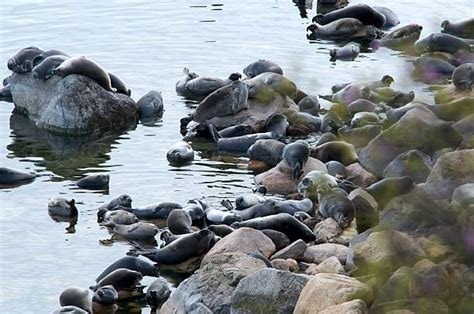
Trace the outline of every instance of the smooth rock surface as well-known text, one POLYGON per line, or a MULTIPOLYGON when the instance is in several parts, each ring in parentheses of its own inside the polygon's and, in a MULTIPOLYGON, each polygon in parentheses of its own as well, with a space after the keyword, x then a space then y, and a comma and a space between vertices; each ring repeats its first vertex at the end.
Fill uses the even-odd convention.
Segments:
POLYGON ((373 174, 362 167, 360 163, 354 163, 346 167, 346 179, 350 181, 360 187, 365 188, 369 186, 378 181, 378 178, 373 174))
POLYGON ((364 301, 359 299, 355 299, 357 300, 354 300, 337 305, 331 306, 320 312, 318 313, 321 314, 348 314, 346 313, 355 314, 367 314, 368 310, 366 305, 364 301))
POLYGON ((430 157, 423 153, 417 150, 410 150, 399 155, 393 160, 388 164, 383 173, 383 178, 399 177, 408 176, 412 178, 413 182, 418 183, 426 182, 425 181, 429 174, 431 170, 431 161, 430 157))
POLYGON ((307 245, 303 240, 299 239, 291 244, 285 248, 275 253, 271 258, 272 260, 275 259, 286 259, 290 258, 298 261, 302 259, 305 251, 306 251, 307 247, 307 245))
POLYGON ((337 244, 327 243, 322 244, 314 245, 308 247, 305 252, 303 259, 305 262, 318 264, 330 257, 335 256, 342 264, 346 264, 350 252, 349 248, 343 245, 337 244))

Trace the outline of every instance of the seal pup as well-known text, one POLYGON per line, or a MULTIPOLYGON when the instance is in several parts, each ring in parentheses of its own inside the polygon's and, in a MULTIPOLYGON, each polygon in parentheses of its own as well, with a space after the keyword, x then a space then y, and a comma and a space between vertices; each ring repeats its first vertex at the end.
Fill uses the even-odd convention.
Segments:
POLYGON ((32 60, 37 56, 44 52, 41 48, 31 46, 23 48, 7 61, 7 68, 13 72, 21 74, 29 72, 32 70, 32 60))
POLYGON ((166 155, 167 159, 170 163, 171 164, 182 164, 191 162, 194 158, 194 151, 191 146, 187 143, 188 142, 180 141, 179 142, 172 146, 169 150, 166 155))
POLYGON ((353 61, 359 56, 360 50, 360 44, 352 42, 351 42, 339 49, 332 49, 329 51, 330 59, 333 62, 337 60, 348 61, 353 61))
POLYGON ((298 181, 303 172, 304 165, 305 165, 310 153, 308 144, 302 140, 297 140, 296 142, 286 145, 282 153, 282 158, 288 165, 292 170, 293 179, 298 181))
POLYGON ((132 296, 141 295, 141 287, 138 286, 143 276, 140 272, 123 268, 118 268, 110 273, 99 281, 95 286, 90 287, 91 290, 96 291, 100 288, 106 286, 112 285, 118 294, 118 299, 124 299, 132 297, 132 296))
POLYGON ((108 275, 112 272, 118 269, 123 268, 139 272, 144 276, 158 277, 159 273, 158 269, 154 265, 147 261, 134 256, 126 256, 119 259, 111 264, 97 277, 95 281, 98 282, 108 275))
POLYGON ((262 73, 269 72, 277 73, 278 74, 283 75, 283 71, 279 65, 278 65, 274 62, 270 60, 262 59, 260 59, 250 64, 243 69, 243 73, 249 78, 252 78, 257 76, 262 73))
POLYGON ((91 303, 89 299, 89 291, 86 289, 82 289, 78 287, 68 287, 62 291, 59 297, 59 302, 61 306, 75 306, 89 312, 91 311, 91 303))
POLYGON ((76 200, 72 199, 69 201, 63 198, 59 197, 53 197, 55 198, 51 198, 48 202, 48 212, 52 215, 64 217, 77 217, 78 215, 78 211, 75 205, 75 201, 76 200))
POLYGON ((36 79, 47 80, 53 77, 53 71, 61 64, 66 60, 69 58, 65 56, 54 56, 56 55, 48 57, 39 63, 32 69, 33 77, 36 79))
POLYGON ((95 81, 102 87, 106 90, 111 92, 115 92, 111 85, 110 75, 106 72, 104 68, 94 61, 83 56, 79 57, 74 57, 70 58, 65 61, 55 69, 53 70, 53 74, 61 77, 65 77, 72 74, 76 74, 85 76, 95 81))
POLYGON ((337 221, 339 225, 343 228, 347 227, 351 223, 354 218, 355 214, 355 210, 354 206, 350 200, 346 196, 341 193, 336 192, 332 189, 326 184, 322 184, 318 186, 317 191, 319 206, 319 213, 325 218, 332 218, 337 221))
POLYGON ((146 296, 145 298, 147 303, 152 309, 156 309, 160 307, 167 300, 171 294, 171 291, 167 282, 162 278, 158 278, 150 284, 146 292, 146 296))

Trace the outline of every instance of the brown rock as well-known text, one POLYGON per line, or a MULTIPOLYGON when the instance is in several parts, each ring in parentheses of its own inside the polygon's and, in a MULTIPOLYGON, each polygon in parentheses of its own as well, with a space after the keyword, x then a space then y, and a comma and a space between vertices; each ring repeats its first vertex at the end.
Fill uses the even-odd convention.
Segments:
POLYGON ((320 244, 311 246, 307 248, 304 254, 303 261, 310 263, 316 263, 318 264, 322 262, 326 259, 333 256, 337 257, 342 264, 346 264, 347 258, 349 254, 349 248, 343 245, 328 243, 320 244))
POLYGON ((359 186, 363 188, 365 188, 369 186, 378 181, 378 178, 373 174, 362 167, 360 163, 354 163, 346 167, 346 178, 350 181, 359 186))
POLYGON ((275 253, 271 258, 272 260, 277 259, 288 259, 290 258, 298 261, 302 259, 305 251, 306 251, 307 247, 307 245, 303 240, 299 239, 291 244, 285 248, 275 253))
POLYGON ((348 314, 346 313, 355 314, 367 314, 368 310, 366 305, 364 301, 359 299, 355 299, 357 300, 354 300, 337 305, 331 306, 320 312, 320 314, 348 314))

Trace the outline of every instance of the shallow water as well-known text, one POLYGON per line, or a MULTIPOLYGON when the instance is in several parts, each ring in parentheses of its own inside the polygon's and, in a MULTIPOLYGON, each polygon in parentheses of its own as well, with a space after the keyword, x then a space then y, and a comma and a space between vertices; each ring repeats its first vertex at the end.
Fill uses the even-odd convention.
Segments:
MULTIPOLYGON (((127 133, 93 142, 77 139, 66 139, 41 132, 17 116, 10 122, 13 104, 0 101, 0 166, 35 172, 40 175, 32 184, 0 191, 0 313, 48 313, 58 307, 58 294, 67 286, 89 287, 103 269, 128 251, 129 245, 125 242, 102 242, 111 237, 107 230, 98 226, 94 209, 117 195, 130 194, 135 207, 161 201, 173 201, 184 204, 188 199, 202 197, 213 203, 251 190, 254 174, 244 168, 249 159, 242 157, 223 157, 211 152, 197 152, 195 160, 191 165, 179 168, 170 167, 166 159, 166 152, 179 138, 179 119, 192 111, 175 92, 174 85, 181 75, 182 67, 188 67, 198 74, 225 77, 259 58, 268 58, 279 64, 300 89, 310 94, 327 94, 334 83, 377 79, 388 73, 395 78, 395 87, 406 91, 415 90, 417 100, 432 102, 432 95, 424 84, 415 82, 410 78, 410 58, 388 49, 382 49, 376 53, 364 53, 354 62, 329 62, 328 50, 336 46, 331 42, 309 42, 306 38, 306 28, 315 12, 315 4, 308 14, 309 19, 302 19, 298 10, 290 0, 188 1, 163 0, 157 1, 65 1, 3 0, 0 9, 0 74, 2 78, 8 75, 6 60, 21 48, 32 45, 48 49, 60 49, 71 55, 85 55, 97 61, 109 71, 119 74, 128 84, 135 100, 150 90, 162 91, 166 110, 162 119, 151 125, 140 125, 127 133), (80 216, 74 233, 67 233, 68 224, 55 222, 47 215, 48 198, 58 196, 77 199, 80 216), (73 183, 78 177, 95 172, 110 173, 111 181, 108 194, 76 189, 73 183)), ((399 15, 402 25, 414 22, 424 26, 422 36, 438 31, 442 20, 467 18, 472 14, 473 0, 442 1, 438 0, 398 0, 382 2, 399 15)), ((376 6, 379 1, 363 1, 376 6)))

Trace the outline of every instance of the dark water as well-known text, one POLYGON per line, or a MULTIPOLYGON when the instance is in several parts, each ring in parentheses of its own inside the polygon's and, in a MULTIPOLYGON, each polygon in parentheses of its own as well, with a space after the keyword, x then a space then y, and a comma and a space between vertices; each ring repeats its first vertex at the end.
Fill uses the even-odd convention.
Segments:
MULTIPOLYGON (((384 48, 374 54, 364 53, 354 62, 329 63, 328 50, 335 46, 330 42, 308 42, 305 33, 309 20, 301 18, 298 10, 290 0, 178 1, 174 0, 146 1, 50 1, 3 0, 0 7, 0 76, 7 76, 6 60, 20 48, 33 45, 48 49, 60 49, 71 55, 85 55, 96 60, 108 70, 118 74, 128 83, 135 101, 149 90, 162 91, 166 109, 163 119, 152 125, 139 125, 128 133, 99 140, 61 138, 37 130, 22 118, 11 119, 12 104, 0 102, 0 165, 26 171, 33 171, 40 175, 34 183, 16 188, 0 190, 0 313, 48 313, 58 307, 58 295, 66 286, 88 287, 108 264, 123 256, 130 248, 126 242, 113 242, 105 246, 100 240, 110 239, 110 234, 96 223, 95 208, 115 196, 125 193, 131 196, 135 207, 165 200, 185 203, 189 198, 203 197, 212 203, 251 190, 254 174, 244 168, 249 159, 225 157, 207 152, 198 152, 193 164, 179 169, 169 166, 165 156, 168 149, 179 139, 179 119, 192 111, 175 93, 174 85, 181 75, 182 67, 188 67, 199 74, 225 77, 259 58, 268 58, 280 64, 288 77, 309 94, 327 94, 331 85, 339 82, 371 80, 390 74, 395 78, 395 87, 404 90, 415 90, 417 100, 432 101, 432 95, 423 84, 414 82, 410 77, 410 58, 384 48), (74 233, 67 233, 68 224, 54 222, 47 214, 48 198, 58 196, 77 199, 80 217, 74 233), (78 177, 95 172, 110 173, 111 179, 108 195, 78 189, 72 184, 78 177)), ((433 1, 396 0, 382 2, 398 14, 402 25, 415 22, 424 26, 422 36, 438 30, 442 20, 466 18, 473 14, 473 0, 433 1)), ((309 19, 316 13, 314 7, 308 13, 309 19)), ((375 5, 380 1, 363 1, 375 5)))

